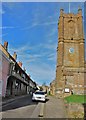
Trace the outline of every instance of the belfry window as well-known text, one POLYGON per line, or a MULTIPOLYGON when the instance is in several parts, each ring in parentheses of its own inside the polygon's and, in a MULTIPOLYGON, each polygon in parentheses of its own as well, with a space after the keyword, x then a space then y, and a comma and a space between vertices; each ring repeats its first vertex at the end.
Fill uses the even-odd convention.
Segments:
POLYGON ((73 37, 70 39, 73 40, 73 37))

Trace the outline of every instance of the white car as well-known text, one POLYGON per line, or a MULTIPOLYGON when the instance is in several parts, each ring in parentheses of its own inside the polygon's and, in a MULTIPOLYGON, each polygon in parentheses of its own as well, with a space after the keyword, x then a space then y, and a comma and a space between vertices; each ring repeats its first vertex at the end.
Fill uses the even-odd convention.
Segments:
POLYGON ((33 92, 32 101, 44 101, 45 102, 46 101, 46 97, 45 92, 41 91, 38 91, 34 93, 33 92))

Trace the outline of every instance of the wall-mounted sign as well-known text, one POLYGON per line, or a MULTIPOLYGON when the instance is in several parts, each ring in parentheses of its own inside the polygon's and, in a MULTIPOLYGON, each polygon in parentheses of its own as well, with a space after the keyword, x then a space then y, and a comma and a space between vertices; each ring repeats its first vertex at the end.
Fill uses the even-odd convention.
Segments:
POLYGON ((69 88, 65 88, 64 91, 65 93, 69 93, 70 91, 70 89, 69 88))

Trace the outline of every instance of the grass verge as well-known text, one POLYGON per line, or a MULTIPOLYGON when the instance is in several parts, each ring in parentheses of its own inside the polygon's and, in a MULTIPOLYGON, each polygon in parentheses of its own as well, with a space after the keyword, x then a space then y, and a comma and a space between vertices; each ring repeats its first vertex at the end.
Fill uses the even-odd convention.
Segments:
POLYGON ((70 95, 70 96, 63 98, 69 103, 83 103, 81 104, 86 103, 86 95, 70 95))

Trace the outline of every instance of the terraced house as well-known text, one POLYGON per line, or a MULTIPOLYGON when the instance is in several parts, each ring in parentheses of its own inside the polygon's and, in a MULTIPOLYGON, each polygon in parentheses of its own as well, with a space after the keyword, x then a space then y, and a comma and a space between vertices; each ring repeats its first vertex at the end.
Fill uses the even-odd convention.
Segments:
POLYGON ((0 62, 2 63, 1 66, 2 64, 2 69, 0 71, 1 74, 0 79, 0 89, 1 87, 0 92, 1 96, 5 97, 8 96, 14 96, 18 95, 27 94, 27 93, 29 94, 34 91, 36 90, 36 84, 30 77, 26 72, 25 69, 22 68, 22 62, 18 61, 20 62, 15 61, 17 60, 17 55, 15 51, 12 57, 8 51, 8 42, 4 42, 4 45, 1 45, 0 43, 0 55, 1 57, 0 62))

